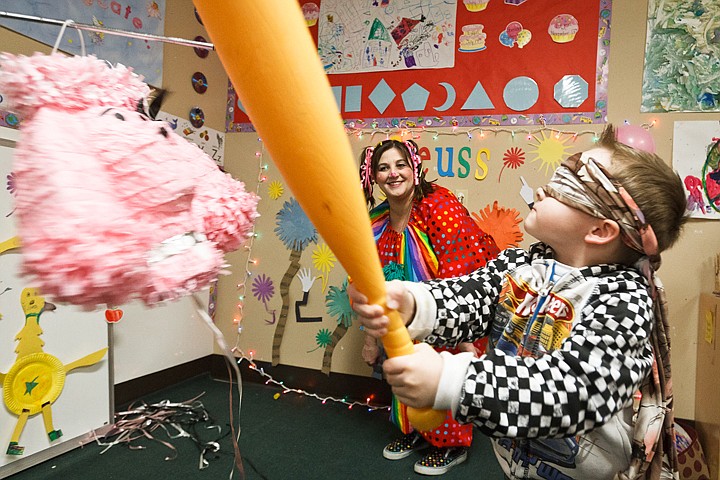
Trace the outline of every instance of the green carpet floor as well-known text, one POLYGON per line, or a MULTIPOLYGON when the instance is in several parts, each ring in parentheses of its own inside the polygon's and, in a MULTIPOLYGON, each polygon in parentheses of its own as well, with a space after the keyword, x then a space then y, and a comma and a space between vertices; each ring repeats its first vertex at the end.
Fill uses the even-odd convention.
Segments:
MULTIPOLYGON (((239 413, 241 430, 239 445, 245 480, 383 479, 417 479, 428 478, 413 472, 413 463, 421 457, 418 453, 402 460, 390 461, 382 457, 382 448, 396 437, 398 431, 387 421, 387 410, 370 411, 333 402, 323 403, 315 398, 290 392, 276 397, 282 390, 263 384, 244 382, 242 405, 239 413)), ((103 448, 93 442, 13 475, 12 480, 63 479, 150 479, 157 480, 212 479, 229 479, 233 468, 234 459, 231 434, 219 440, 220 450, 208 456, 209 464, 206 469, 199 470, 200 454, 198 446, 189 437, 170 439, 159 429, 152 434, 177 448, 176 459, 164 460, 174 452, 156 441, 141 442, 148 448, 133 450, 119 443, 100 455, 103 448)), ((230 425, 229 384, 204 376, 199 376, 143 398, 144 403, 151 404, 161 401, 184 402, 202 394, 199 400, 212 418, 227 434, 230 425)), ((476 478, 487 480, 501 480, 503 476, 492 453, 489 440, 477 432, 467 461, 440 477, 446 480, 476 478)), ((202 442, 217 438, 216 430, 202 430, 196 435, 202 442)), ((235 405, 233 412, 237 424, 237 387, 232 388, 235 405)), ((231 478, 243 479, 237 468, 231 478)))

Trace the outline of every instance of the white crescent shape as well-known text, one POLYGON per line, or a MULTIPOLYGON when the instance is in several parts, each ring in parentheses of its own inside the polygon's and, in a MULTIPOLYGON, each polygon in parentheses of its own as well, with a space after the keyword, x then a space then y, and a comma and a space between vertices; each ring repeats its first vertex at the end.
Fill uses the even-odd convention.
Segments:
POLYGON ((454 103, 456 99, 456 93, 454 87, 448 83, 444 82, 438 83, 445 88, 446 92, 446 100, 442 105, 437 107, 432 107, 437 111, 445 111, 449 109, 454 103))

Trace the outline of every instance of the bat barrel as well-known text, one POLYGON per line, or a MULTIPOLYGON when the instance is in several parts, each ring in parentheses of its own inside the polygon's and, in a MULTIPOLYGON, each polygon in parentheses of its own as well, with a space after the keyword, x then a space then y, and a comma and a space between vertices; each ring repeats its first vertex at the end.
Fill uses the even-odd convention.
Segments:
MULTIPOLYGON (((236 0, 193 0, 219 57, 247 113, 279 170, 306 214, 332 250, 357 287, 372 303, 385 304, 384 279, 352 151, 331 88, 297 0, 240 2, 236 0)), ((400 317, 391 317, 390 331, 383 342, 390 356, 413 353, 412 343, 400 317)))

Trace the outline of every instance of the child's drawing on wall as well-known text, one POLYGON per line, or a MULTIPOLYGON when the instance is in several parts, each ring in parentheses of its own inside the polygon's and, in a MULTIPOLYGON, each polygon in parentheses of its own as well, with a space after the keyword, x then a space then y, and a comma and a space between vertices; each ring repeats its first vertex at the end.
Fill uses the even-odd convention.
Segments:
POLYGON ((714 219, 720 219, 720 121, 685 121, 675 122, 673 150, 673 166, 683 181, 687 195, 687 208, 690 216, 697 218, 714 219))

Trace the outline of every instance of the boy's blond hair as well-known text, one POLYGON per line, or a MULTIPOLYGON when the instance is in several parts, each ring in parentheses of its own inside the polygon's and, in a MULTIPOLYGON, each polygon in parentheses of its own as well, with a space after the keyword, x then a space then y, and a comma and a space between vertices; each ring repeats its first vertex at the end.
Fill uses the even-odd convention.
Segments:
POLYGON ((656 154, 632 148, 617 141, 615 129, 610 123, 603 131, 596 146, 610 150, 612 158, 610 172, 623 186, 632 197, 644 215, 646 220, 652 227, 657 238, 660 253, 675 244, 687 219, 686 213, 687 201, 682 181, 676 172, 656 154))

